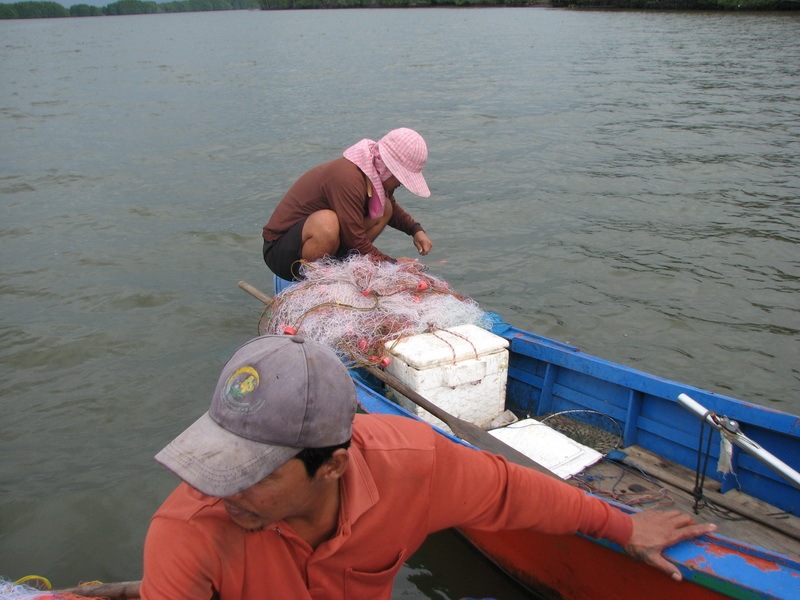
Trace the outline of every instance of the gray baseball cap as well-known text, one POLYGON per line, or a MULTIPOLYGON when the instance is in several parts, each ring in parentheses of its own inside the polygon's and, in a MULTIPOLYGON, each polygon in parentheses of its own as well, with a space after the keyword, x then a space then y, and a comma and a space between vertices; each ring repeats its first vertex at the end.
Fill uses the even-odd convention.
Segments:
POLYGON ((255 484, 306 448, 320 448, 338 445, 350 440, 357 403, 355 388, 346 368, 331 349, 301 336, 265 335, 249 341, 235 352, 222 371, 208 411, 156 455, 155 459, 193 487, 208 495, 222 497, 233 495, 255 484))

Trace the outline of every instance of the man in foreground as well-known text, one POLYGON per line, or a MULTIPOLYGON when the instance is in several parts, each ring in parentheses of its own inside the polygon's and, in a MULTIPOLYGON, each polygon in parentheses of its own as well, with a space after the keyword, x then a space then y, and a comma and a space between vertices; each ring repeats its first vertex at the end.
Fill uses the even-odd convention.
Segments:
POLYGON ((423 423, 399 416, 355 415, 357 402, 354 386, 345 367, 330 349, 299 336, 261 336, 240 347, 222 371, 208 412, 168 445, 155 458, 184 480, 154 515, 145 544, 142 596, 143 600, 300 598, 390 599, 394 575, 430 533, 455 526, 489 530, 530 528, 554 534, 581 533, 621 544, 629 554, 680 580, 680 572, 660 554, 665 547, 714 530, 716 526, 695 524, 690 515, 649 510, 629 516, 563 482, 507 462, 502 458, 454 443, 423 423))
POLYGON ((428 155, 426 142, 417 132, 407 128, 393 129, 377 142, 366 138, 346 150, 341 157, 315 167, 300 177, 277 205, 269 221, 263 228, 263 257, 268 267, 280 278, 289 281, 300 278, 299 266, 301 260, 311 262, 327 256, 342 257, 353 251, 384 261, 396 260, 376 249, 373 243, 387 225, 410 235, 419 254, 426 256, 432 247, 432 242, 420 225, 395 201, 394 192, 401 185, 417 196, 430 197, 430 190, 421 172, 428 155))

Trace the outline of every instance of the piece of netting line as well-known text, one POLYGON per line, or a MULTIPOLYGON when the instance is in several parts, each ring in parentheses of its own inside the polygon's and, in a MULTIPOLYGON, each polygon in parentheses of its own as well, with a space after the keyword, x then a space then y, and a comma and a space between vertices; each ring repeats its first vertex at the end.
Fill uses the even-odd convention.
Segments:
POLYGON ((67 592, 47 591, 52 589, 52 586, 46 578, 38 576, 27 576, 13 582, 0 577, 0 599, 5 600, 84 600, 83 596, 78 595, 67 592))
POLYGON ((341 260, 325 259, 302 265, 301 269, 304 279, 278 294, 266 307, 259 322, 259 334, 299 334, 332 348, 343 361, 350 366, 388 364, 387 348, 403 337, 468 324, 491 329, 491 319, 474 300, 457 293, 444 280, 425 272, 425 266, 416 262, 378 262, 358 254, 341 260))

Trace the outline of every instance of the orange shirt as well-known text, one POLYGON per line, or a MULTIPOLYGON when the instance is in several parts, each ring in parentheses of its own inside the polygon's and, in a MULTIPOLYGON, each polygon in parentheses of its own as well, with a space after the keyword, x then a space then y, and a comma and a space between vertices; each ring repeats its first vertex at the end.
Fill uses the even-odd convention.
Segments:
POLYGON ((537 472, 510 464, 501 458, 456 443, 433 431, 429 425, 403 417, 380 415, 356 415, 349 465, 340 483, 342 497, 338 533, 314 550, 296 535, 288 525, 279 521, 260 531, 246 531, 230 520, 220 499, 203 495, 182 483, 154 515, 145 543, 144 572, 141 593, 143 600, 211 599, 216 591, 222 600, 275 598, 281 600, 390 599, 394 575, 430 533, 455 526, 489 530, 531 528, 550 533, 570 534, 577 531, 624 545, 632 533, 631 517, 578 489, 537 472))

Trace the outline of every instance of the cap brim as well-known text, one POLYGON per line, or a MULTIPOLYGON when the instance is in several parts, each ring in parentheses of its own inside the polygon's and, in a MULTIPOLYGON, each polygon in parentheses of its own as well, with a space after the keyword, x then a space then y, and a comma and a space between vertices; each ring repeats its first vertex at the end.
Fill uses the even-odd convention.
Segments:
POLYGON ((387 151, 384 156, 382 153, 381 157, 389 171, 396 177, 404 187, 417 196, 427 198, 431 195, 428 185, 421 172, 417 173, 410 171, 397 162, 387 151))
POLYGON ((191 486, 207 495, 218 497, 225 497, 238 493, 260 481, 277 468, 298 454, 302 449, 270 445, 252 441, 238 436, 220 427, 207 412, 155 456, 156 460, 191 486))

